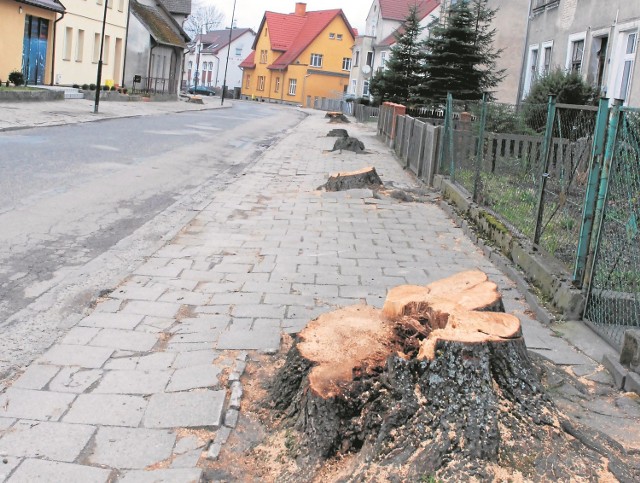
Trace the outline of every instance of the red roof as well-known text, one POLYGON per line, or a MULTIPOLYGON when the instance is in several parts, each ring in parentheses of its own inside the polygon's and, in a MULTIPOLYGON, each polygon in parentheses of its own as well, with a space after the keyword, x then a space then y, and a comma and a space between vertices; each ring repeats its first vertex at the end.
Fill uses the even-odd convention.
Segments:
MULTIPOLYGON (((424 0, 416 3, 418 10, 418 19, 421 21, 434 11, 440 4, 440 0, 424 0)), ((404 25, 400 25, 394 32, 377 44, 379 46, 390 46, 396 43, 396 35, 400 35, 405 32, 404 25)), ((401 19, 403 23, 409 13, 409 9, 414 3, 409 3, 406 8, 407 8, 406 12, 401 19)))
POLYGON ((247 58, 242 61, 239 65, 240 68, 255 68, 256 64, 255 63, 255 51, 252 51, 248 56, 247 58))
POLYGON ((408 14, 411 6, 416 5, 421 13, 423 8, 428 11, 422 18, 435 9, 440 4, 440 0, 379 0, 380 4, 380 9, 382 18, 392 20, 404 21, 408 14))
MULTIPOLYGON (((277 13, 266 11, 258 31, 260 35, 266 25, 269 31, 271 50, 283 52, 281 56, 267 68, 277 70, 285 68, 297 59, 300 54, 313 42, 336 17, 341 16, 348 28, 353 40, 356 35, 341 9, 310 11, 302 15, 277 13)), ((253 47, 255 50, 259 37, 257 36, 253 47)), ((254 66, 255 64, 254 57, 250 56, 254 66)), ((248 62, 250 58, 246 58, 243 64, 248 62)))

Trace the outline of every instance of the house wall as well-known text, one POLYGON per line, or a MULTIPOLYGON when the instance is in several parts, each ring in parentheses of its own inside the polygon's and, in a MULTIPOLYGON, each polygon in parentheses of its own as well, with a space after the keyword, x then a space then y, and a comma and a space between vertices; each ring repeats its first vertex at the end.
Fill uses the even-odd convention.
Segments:
POLYGON ((58 15, 54 12, 24 4, 19 4, 12 0, 0 0, 0 53, 0 80, 6 81, 10 72, 17 70, 21 70, 25 21, 27 14, 49 20, 49 31, 44 83, 48 85, 51 81, 51 71, 54 22, 58 15), (22 14, 18 11, 22 6, 22 14))
POLYGON ((150 34, 144 25, 132 14, 130 19, 127 46, 124 85, 129 86, 133 85, 133 79, 134 75, 139 75, 143 77, 148 77, 150 54, 150 34))
POLYGON ((64 85, 91 83, 96 81, 104 6, 104 1, 108 1, 107 12, 107 21, 105 27, 105 41, 103 56, 102 84, 111 79, 116 84, 121 84, 124 64, 124 51, 126 40, 126 29, 128 10, 128 0, 64 0, 64 4, 67 10, 64 19, 58 23, 58 32, 56 42, 56 77, 55 82, 64 85), (106 41, 107 35, 110 41, 106 41))
POLYGON ((498 85, 493 94, 498 102, 515 104, 518 100, 518 95, 520 83, 520 73, 525 51, 525 37, 527 26, 529 0, 489 0, 488 6, 493 9, 497 9, 493 24, 496 31, 494 39, 494 49, 503 51, 497 62, 497 69, 505 69, 505 76, 502 82, 498 85))
POLYGON ((634 55, 624 56, 629 33, 636 32, 640 36, 640 2, 624 0, 610 0, 604 9, 601 1, 593 0, 534 1, 527 45, 527 58, 522 71, 523 98, 531 86, 534 73, 541 74, 543 69, 541 65, 543 46, 551 44, 551 67, 566 70, 571 67, 571 58, 572 42, 585 40, 580 72, 589 83, 596 86, 598 79, 599 52, 602 38, 607 37, 607 47, 602 59, 603 75, 600 93, 611 98, 619 97, 625 59, 631 60, 633 65, 630 72, 629 93, 625 103, 636 106, 640 105, 640 71, 638 66, 637 41, 634 55), (532 65, 534 57, 532 52, 538 48, 538 66, 532 65), (546 3, 546 8, 540 5, 546 3))

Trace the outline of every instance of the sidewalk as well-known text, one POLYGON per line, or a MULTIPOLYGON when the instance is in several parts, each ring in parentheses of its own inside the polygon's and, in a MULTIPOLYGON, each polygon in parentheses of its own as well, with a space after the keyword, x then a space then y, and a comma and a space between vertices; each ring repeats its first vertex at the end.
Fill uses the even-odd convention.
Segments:
POLYGON ((364 302, 381 308, 388 288, 401 284, 425 284, 463 270, 478 268, 486 272, 503 294, 506 310, 521 318, 527 346, 583 380, 585 388, 578 391, 559 375, 553 396, 562 409, 606 432, 625 446, 639 449, 640 406, 636 398, 611 390, 611 379, 605 369, 553 331, 530 317, 531 311, 513 282, 494 266, 434 202, 406 203, 388 197, 375 198, 369 190, 329 193, 316 190, 331 172, 354 170, 374 164, 386 185, 419 189, 418 184, 396 162, 390 150, 376 139, 372 127, 353 124, 344 126, 374 154, 328 152, 335 139, 325 137, 330 128, 322 112, 308 111, 310 115, 279 143, 268 149, 251 169, 212 200, 178 235, 139 267, 87 317, 27 368, 0 397, 0 454, 7 463, 0 464, 0 481, 70 481, 123 482, 156 481, 178 482, 199 481, 206 458, 216 458, 242 414, 242 375, 254 351, 277 352, 282 332, 296 333, 313 317, 342 306, 364 302))
POLYGON ((94 114, 94 101, 85 99, 71 99, 43 102, 0 102, 0 132, 4 131, 37 127, 72 124, 125 117, 132 117, 190 111, 206 110, 232 107, 232 100, 226 99, 222 107, 220 97, 203 97, 203 104, 189 103, 184 100, 161 102, 134 102, 100 101, 98 114, 94 114))

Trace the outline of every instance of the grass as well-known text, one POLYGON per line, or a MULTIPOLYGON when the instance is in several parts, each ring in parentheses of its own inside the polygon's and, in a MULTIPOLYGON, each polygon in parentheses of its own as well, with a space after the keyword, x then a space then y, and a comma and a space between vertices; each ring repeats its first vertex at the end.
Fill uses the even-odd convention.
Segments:
MULTIPOLYGON (((515 228, 518 232, 529 240, 533 240, 536 223, 536 213, 538 193, 538 188, 533 182, 530 173, 514 161, 511 172, 494 174, 486 172, 481 173, 480 178, 479 201, 481 205, 486 206, 515 228)), ((544 250, 564 264, 569 270, 573 269, 577 247, 577 241, 579 236, 580 222, 568 212, 561 208, 556 211, 557 205, 554 201, 547 199, 545 206, 545 217, 540 245, 544 250), (548 216, 555 212, 553 217, 547 224, 548 216)), ((471 193, 473 190, 475 174, 471 169, 457 169, 455 181, 471 193)))

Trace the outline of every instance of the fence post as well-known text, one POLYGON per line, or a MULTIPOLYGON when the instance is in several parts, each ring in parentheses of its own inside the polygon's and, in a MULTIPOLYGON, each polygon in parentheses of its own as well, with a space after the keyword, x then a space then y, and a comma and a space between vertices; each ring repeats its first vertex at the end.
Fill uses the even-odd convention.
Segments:
POLYGON ((550 155, 553 138, 553 131, 556 113, 556 95, 549 95, 545 135, 543 143, 542 160, 542 170, 536 210, 536 222, 533 242, 535 246, 540 242, 544 210, 544 203, 546 184, 550 160, 550 155))
POLYGON ((599 102, 598 114, 597 114, 592 152, 589 167, 589 176, 583 211, 582 222, 573 277, 573 284, 579 288, 583 286, 584 279, 589 247, 592 238, 595 209, 597 200, 598 185, 602 169, 602 163, 605 152, 605 144, 608 120, 609 108, 609 98, 601 98, 599 102))
POLYGON ((605 209, 608 195, 609 181, 609 177, 615 154, 615 150, 617 143, 617 136, 623 113, 621 109, 623 101, 615 98, 611 115, 608 126, 605 151, 602 168, 594 216, 595 241, 591 244, 587 259, 584 281, 587 285, 587 302, 585 305, 585 312, 591 292, 592 284, 591 283, 597 260, 597 256, 601 239, 601 232, 605 216, 605 209))
POLYGON ((440 151, 439 160, 440 168, 444 170, 445 158, 445 152, 449 151, 450 172, 449 174, 453 182, 455 180, 455 176, 453 155, 452 151, 453 147, 452 126, 452 97, 451 93, 448 93, 446 103, 444 125, 444 132, 442 142, 442 147, 440 151))
POLYGON ((482 106, 480 123, 477 148, 475 176, 473 188, 473 196, 472 198, 474 202, 478 202, 478 193, 480 181, 481 170, 481 166, 484 154, 484 140, 487 110, 487 95, 485 92, 482 97, 482 106))

